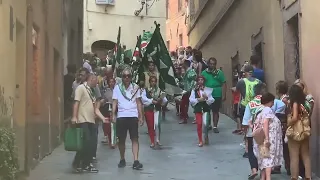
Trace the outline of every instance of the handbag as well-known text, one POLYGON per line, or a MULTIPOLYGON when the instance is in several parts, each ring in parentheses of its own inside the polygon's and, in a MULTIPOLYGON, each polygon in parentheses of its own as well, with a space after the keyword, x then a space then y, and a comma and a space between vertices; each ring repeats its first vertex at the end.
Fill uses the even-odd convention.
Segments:
MULTIPOLYGON (((310 137, 311 133, 310 123, 309 114, 305 108, 301 104, 301 113, 299 114, 298 121, 293 125, 288 127, 288 128, 286 131, 286 136, 291 139, 297 141, 302 141, 310 137)), ((292 113, 291 112, 288 116, 288 120, 286 121, 290 122, 292 117, 292 113)))
POLYGON ((269 158, 270 156, 270 148, 266 147, 263 143, 262 145, 259 145, 259 154, 261 158, 269 158))
MULTIPOLYGON (((263 125, 260 123, 256 123, 258 124, 255 124, 252 132, 252 136, 255 141, 258 145, 262 145, 264 142, 265 136, 263 128, 263 125)), ((253 120, 253 124, 258 115, 259 114, 261 113, 263 108, 260 108, 256 114, 254 115, 253 120)))
POLYGON ((68 127, 65 132, 64 146, 66 151, 78 151, 82 150, 83 144, 83 135, 84 133, 82 128, 76 128, 68 127))

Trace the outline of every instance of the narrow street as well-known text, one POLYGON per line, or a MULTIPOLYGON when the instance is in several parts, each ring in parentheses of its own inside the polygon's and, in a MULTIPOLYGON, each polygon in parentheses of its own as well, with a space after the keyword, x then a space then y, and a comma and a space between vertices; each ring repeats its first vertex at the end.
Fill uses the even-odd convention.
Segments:
MULTIPOLYGON (((247 159, 241 158, 244 151, 240 145, 242 137, 231 133, 235 126, 234 121, 224 115, 221 115, 220 132, 219 134, 210 133, 210 145, 202 148, 197 147, 196 126, 190 123, 186 125, 179 125, 172 106, 169 106, 170 110, 167 114, 167 121, 163 123, 163 128, 162 140, 163 148, 160 150, 151 150, 149 147, 149 140, 146 131, 146 127, 140 128, 140 159, 144 166, 143 171, 134 171, 131 167, 132 163, 131 144, 128 140, 126 156, 127 167, 123 169, 118 169, 117 164, 119 160, 119 154, 117 149, 113 150, 104 145, 99 144, 98 151, 98 167, 100 172, 96 174, 72 174, 71 163, 75 153, 64 151, 63 146, 58 147, 50 156, 46 158, 32 171, 28 180, 102 180, 109 179, 126 180, 130 179, 135 180, 142 180, 146 179, 155 180, 203 180, 207 179, 230 180, 246 180, 249 173, 249 164, 247 159)), ((274 180, 287 179, 288 177, 284 175, 274 175, 274 180)))

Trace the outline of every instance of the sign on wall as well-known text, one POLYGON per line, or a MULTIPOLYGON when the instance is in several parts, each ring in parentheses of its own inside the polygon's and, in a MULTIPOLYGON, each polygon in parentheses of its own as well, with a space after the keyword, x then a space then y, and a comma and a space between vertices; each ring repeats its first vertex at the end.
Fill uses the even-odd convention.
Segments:
POLYGON ((96 0, 96 4, 101 5, 114 5, 115 4, 115 0, 96 0))

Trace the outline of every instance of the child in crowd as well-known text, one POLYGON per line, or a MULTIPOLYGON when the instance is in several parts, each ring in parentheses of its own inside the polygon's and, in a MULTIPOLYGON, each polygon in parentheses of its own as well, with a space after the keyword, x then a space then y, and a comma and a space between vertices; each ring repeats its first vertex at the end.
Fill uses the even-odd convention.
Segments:
POLYGON ((189 98, 191 106, 194 108, 195 118, 196 116, 197 131, 199 142, 198 146, 202 148, 203 144, 202 132, 204 129, 204 134, 205 144, 209 144, 208 133, 208 127, 210 119, 210 105, 214 102, 214 98, 212 96, 212 89, 204 87, 204 83, 205 79, 203 76, 198 76, 197 81, 196 87, 191 92, 190 98, 189 98))

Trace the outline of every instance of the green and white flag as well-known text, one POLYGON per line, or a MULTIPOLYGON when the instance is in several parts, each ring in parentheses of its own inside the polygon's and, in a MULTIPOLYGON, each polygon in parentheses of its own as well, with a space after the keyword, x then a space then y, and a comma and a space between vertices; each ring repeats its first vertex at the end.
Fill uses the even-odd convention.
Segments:
POLYGON ((127 58, 132 59, 133 55, 132 51, 130 48, 129 50, 125 50, 124 53, 124 57, 127 58))
MULTIPOLYGON (((153 61, 155 64, 160 75, 159 80, 159 88, 164 91, 169 95, 180 94, 182 93, 182 88, 178 87, 175 80, 173 64, 168 51, 165 44, 160 31, 160 25, 155 22, 156 26, 155 30, 145 50, 142 62, 143 66, 146 68, 149 61, 153 61)), ((143 36, 148 37, 148 34, 143 36)))
POLYGON ((154 34, 149 31, 144 31, 142 36, 141 39, 141 44, 140 48, 142 53, 142 55, 144 55, 146 51, 146 49, 153 35, 154 34))
POLYGON ((121 28, 120 26, 118 30, 117 43, 114 50, 115 56, 115 60, 113 62, 112 66, 114 70, 115 72, 121 62, 119 61, 121 61, 122 49, 120 42, 121 34, 121 28))

